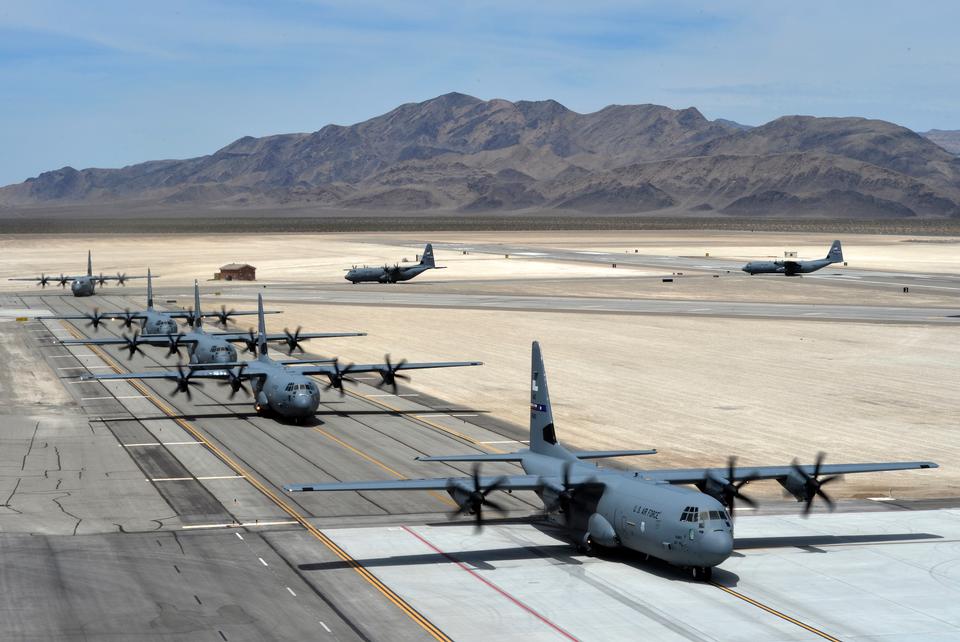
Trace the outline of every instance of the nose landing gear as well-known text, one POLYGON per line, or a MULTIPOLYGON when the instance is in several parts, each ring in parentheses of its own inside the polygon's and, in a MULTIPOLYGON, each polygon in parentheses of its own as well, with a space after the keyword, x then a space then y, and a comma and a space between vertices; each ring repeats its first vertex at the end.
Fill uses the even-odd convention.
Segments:
POLYGON ((697 581, 708 582, 712 580, 712 567, 695 567, 689 567, 689 571, 693 580, 697 581))

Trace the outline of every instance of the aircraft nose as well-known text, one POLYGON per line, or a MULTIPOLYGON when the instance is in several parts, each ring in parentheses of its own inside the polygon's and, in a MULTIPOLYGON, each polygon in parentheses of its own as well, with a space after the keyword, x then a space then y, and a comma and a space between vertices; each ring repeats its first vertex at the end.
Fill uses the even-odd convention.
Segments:
POLYGON ((297 415, 304 416, 310 415, 314 413, 318 406, 318 400, 309 394, 297 394, 291 401, 291 405, 297 415))
POLYGON ((719 564, 726 560, 731 554, 733 550, 733 536, 731 531, 725 530, 718 530, 705 534, 700 543, 700 551, 705 565, 710 566, 714 566, 719 564))
POLYGON ((749 272, 749 265, 746 265, 741 268, 741 271, 748 272, 749 272))

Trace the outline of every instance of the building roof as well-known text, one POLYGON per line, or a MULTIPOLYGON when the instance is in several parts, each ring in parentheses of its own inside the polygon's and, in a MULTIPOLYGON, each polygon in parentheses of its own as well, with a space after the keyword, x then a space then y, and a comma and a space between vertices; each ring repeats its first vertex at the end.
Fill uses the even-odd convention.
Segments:
POLYGON ((220 270, 237 270, 245 268, 257 269, 253 266, 248 264, 232 263, 221 266, 220 270))

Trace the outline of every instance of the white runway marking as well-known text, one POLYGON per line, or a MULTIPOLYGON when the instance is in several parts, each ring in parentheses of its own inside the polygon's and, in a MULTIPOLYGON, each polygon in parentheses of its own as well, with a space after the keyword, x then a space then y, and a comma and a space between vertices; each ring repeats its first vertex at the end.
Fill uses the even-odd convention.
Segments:
POLYGON ((183 445, 202 445, 204 442, 194 441, 186 441, 182 442, 150 442, 126 444, 119 444, 119 446, 127 448, 140 447, 162 446, 183 445))
POLYGON ((87 354, 81 354, 73 355, 75 354, 63 355, 57 355, 48 357, 51 359, 72 358, 87 357, 96 356, 91 353, 87 354))
MULTIPOLYGON (((230 528, 240 528, 263 527, 269 526, 292 525, 299 524, 299 522, 292 520, 275 520, 273 521, 259 521, 240 523, 203 524, 199 525, 185 525, 180 528, 184 530, 203 529, 230 528)), ((238 532, 238 537, 243 538, 238 532)))
MULTIPOLYGON (((81 398, 82 401, 93 400, 118 399, 130 399, 147 398, 143 395, 134 395, 130 396, 109 396, 87 397, 81 398)), ((89 383, 87 382, 71 382, 74 383, 89 383)))
POLYGON ((149 481, 156 482, 181 481, 191 481, 195 479, 199 481, 231 479, 245 479, 245 477, 241 475, 226 475, 224 476, 210 476, 188 477, 155 478, 150 479, 149 481))
POLYGON ((319 623, 324 629, 327 633, 332 633, 331 629, 322 621, 319 621, 319 623))
POLYGON ((474 417, 479 416, 479 414, 473 413, 454 413, 432 412, 426 412, 424 413, 415 413, 414 416, 419 417, 440 417, 444 416, 459 417, 474 417))
POLYGON ((529 443, 528 441, 520 440, 500 440, 498 441, 482 441, 477 443, 484 444, 491 444, 489 445, 498 444, 524 443, 529 443))
POLYGON ((242 535, 239 533, 235 533, 238 538, 242 540, 244 539, 242 535))
POLYGON ((286 587, 287 591, 293 596, 296 597, 296 594, 291 587, 286 587))
POLYGON ((258 557, 259 561, 261 562, 263 566, 268 567, 269 565, 262 557, 258 557))

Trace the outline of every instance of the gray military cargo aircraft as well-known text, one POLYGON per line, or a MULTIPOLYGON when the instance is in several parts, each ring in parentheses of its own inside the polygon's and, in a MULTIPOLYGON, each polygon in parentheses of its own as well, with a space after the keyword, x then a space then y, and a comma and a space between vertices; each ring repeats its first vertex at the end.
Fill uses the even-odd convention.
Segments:
POLYGON ((177 371, 111 374, 90 374, 82 376, 83 380, 166 379, 177 384, 171 394, 186 393, 189 400, 191 386, 202 386, 204 378, 218 380, 231 388, 231 399, 239 390, 254 397, 254 409, 263 415, 271 411, 278 417, 299 422, 315 414, 320 402, 320 391, 311 376, 324 376, 329 379, 326 389, 337 388, 342 395, 344 382, 352 381, 347 374, 374 372, 381 376, 381 386, 388 385, 396 391, 398 379, 409 379, 400 370, 474 366, 483 365, 478 361, 456 362, 409 363, 404 359, 394 365, 387 356, 385 364, 350 364, 342 368, 336 359, 301 360, 293 359, 274 360, 269 357, 263 310, 262 296, 258 294, 259 325, 256 337, 258 354, 255 360, 220 364, 216 367, 203 364, 178 365, 177 371), (246 388, 247 381, 251 384, 252 391, 246 388))
POLYGON ((87 273, 83 275, 72 276, 60 274, 59 277, 43 273, 38 277, 22 277, 10 278, 11 281, 33 281, 44 289, 50 282, 57 282, 62 289, 70 282, 73 296, 80 297, 94 296, 97 285, 104 286, 107 282, 116 280, 119 285, 125 285, 126 280, 144 278, 144 276, 133 276, 118 272, 115 276, 100 274, 94 275, 92 269, 92 255, 88 250, 88 258, 87 273))
POLYGON ((401 267, 398 263, 392 266, 386 265, 379 267, 360 267, 354 266, 348 270, 344 278, 354 284, 362 282, 394 283, 409 280, 430 269, 446 269, 442 266, 436 266, 431 243, 427 243, 419 264, 401 267))
MULTIPOLYGON (((199 308, 182 311, 164 311, 155 309, 152 285, 152 274, 148 268, 147 283, 147 306, 145 310, 132 311, 128 308, 123 311, 100 312, 97 307, 90 314, 46 315, 38 318, 56 320, 88 320, 87 327, 92 327, 96 332, 103 320, 121 320, 121 326, 131 330, 134 322, 139 322, 140 332, 145 335, 176 334, 179 329, 176 320, 182 320, 191 328, 198 317, 215 318, 225 327, 232 316, 256 315, 258 311, 232 310, 227 311, 225 306, 221 306, 221 311, 205 313, 199 312, 199 308)), ((267 311, 266 314, 278 314, 280 311, 267 311)))
MULTIPOLYGON (((246 343, 245 351, 257 354, 258 338, 251 329, 247 332, 208 332, 203 328, 202 320, 205 315, 201 309, 198 283, 195 282, 191 330, 186 333, 179 332, 174 320, 167 320, 173 325, 172 330, 154 334, 139 334, 135 332, 131 337, 125 336, 108 339, 70 339, 60 341, 64 345, 121 345, 129 352, 128 359, 138 352, 142 353, 140 345, 167 347, 167 356, 181 355, 181 347, 186 347, 190 364, 217 364, 238 362, 238 354, 234 343, 246 343)), ((304 352, 299 342, 310 339, 367 336, 362 332, 316 333, 302 333, 299 327, 293 333, 285 329, 283 334, 271 333, 266 334, 266 342, 282 341, 287 344, 289 355, 296 350, 304 352)), ((152 299, 147 309, 152 309, 152 299)), ((151 327, 148 319, 145 327, 151 327)))
POLYGON ((823 465, 821 454, 814 465, 766 466, 736 470, 733 460, 727 469, 709 468, 624 471, 598 468, 581 460, 626 456, 655 454, 655 450, 571 452, 559 444, 556 435, 544 367, 538 342, 533 342, 529 449, 511 453, 417 457, 422 461, 457 462, 518 462, 526 474, 481 477, 478 463, 471 477, 296 484, 283 486, 287 492, 326 491, 445 490, 459 505, 453 515, 472 514, 480 528, 483 508, 504 512, 489 496, 494 491, 531 490, 539 495, 551 520, 562 522, 575 534, 581 550, 587 553, 593 545, 626 548, 689 570, 695 579, 710 579, 712 568, 729 558, 734 546, 732 514, 735 500, 754 503, 740 492, 745 483, 762 479, 775 479, 809 511, 816 496, 834 506, 822 488, 843 474, 938 467, 931 461, 823 465))
POLYGON ((825 258, 813 260, 797 260, 779 259, 771 261, 750 261, 740 269, 751 275, 762 273, 776 273, 788 276, 810 273, 832 264, 844 261, 840 240, 834 240, 825 258))

